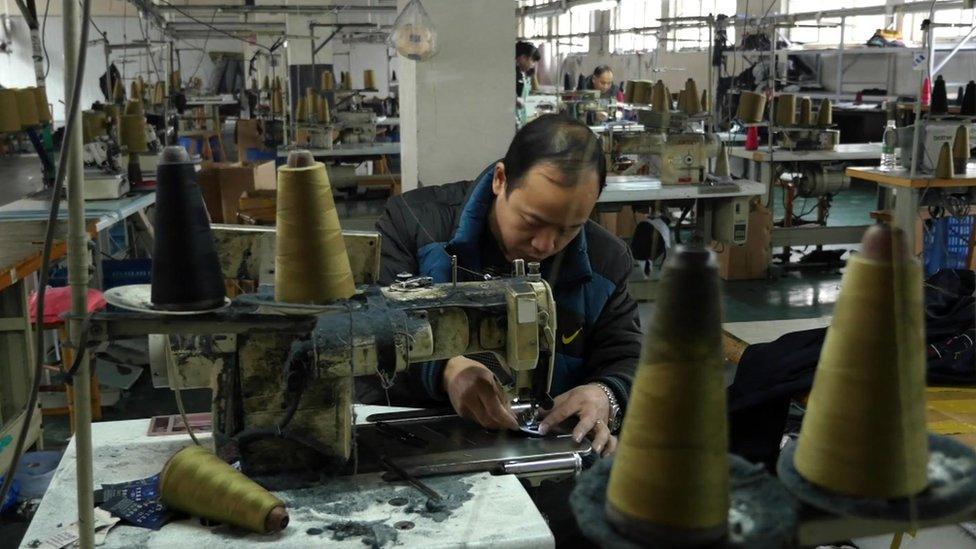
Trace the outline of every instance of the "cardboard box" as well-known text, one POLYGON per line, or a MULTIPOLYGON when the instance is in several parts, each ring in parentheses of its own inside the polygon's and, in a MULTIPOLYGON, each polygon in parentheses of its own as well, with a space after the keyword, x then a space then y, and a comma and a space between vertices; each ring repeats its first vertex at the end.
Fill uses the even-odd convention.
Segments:
POLYGON ((223 223, 236 224, 239 199, 245 192, 259 190, 276 190, 276 169, 274 160, 249 166, 238 164, 215 163, 206 164, 198 174, 198 179, 212 223, 223 223))
POLYGON ((720 276, 725 280, 738 280, 761 279, 766 277, 771 258, 770 242, 772 226, 772 213, 763 205, 759 199, 755 199, 751 204, 746 244, 741 246, 729 245, 714 245, 718 258, 720 276))
POLYGON ((237 223, 245 224, 264 225, 274 225, 276 221, 276 191, 264 190, 247 191, 239 200, 237 223))
POLYGON ((246 163, 246 153, 247 149, 252 148, 263 150, 265 148, 264 141, 264 124, 262 120, 256 119, 243 119, 237 121, 235 130, 238 155, 238 159, 240 163, 246 163))

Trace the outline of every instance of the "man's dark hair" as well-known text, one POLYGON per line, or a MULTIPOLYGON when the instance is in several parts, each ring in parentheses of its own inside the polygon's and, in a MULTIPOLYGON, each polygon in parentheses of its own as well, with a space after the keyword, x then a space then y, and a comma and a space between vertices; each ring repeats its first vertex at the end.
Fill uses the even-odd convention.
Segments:
POLYGON ((568 177, 564 181, 566 185, 573 186, 580 183, 583 175, 594 170, 598 175, 599 193, 605 188, 607 168, 601 140, 587 126, 572 118, 557 114, 542 115, 528 123, 517 132, 510 145, 503 160, 506 177, 506 195, 521 184, 523 176, 536 164, 550 164, 568 177))
POLYGON ((599 65, 594 69, 593 76, 598 77, 602 75, 607 72, 612 72, 611 66, 607 65, 599 65))
POLYGON ((539 60, 535 57, 539 55, 537 47, 531 43, 524 41, 518 41, 516 44, 516 57, 523 56, 523 55, 530 58, 534 60, 539 60))
POLYGON ((539 49, 535 47, 535 50, 531 56, 531 59, 536 62, 540 61, 541 59, 541 53, 539 49))

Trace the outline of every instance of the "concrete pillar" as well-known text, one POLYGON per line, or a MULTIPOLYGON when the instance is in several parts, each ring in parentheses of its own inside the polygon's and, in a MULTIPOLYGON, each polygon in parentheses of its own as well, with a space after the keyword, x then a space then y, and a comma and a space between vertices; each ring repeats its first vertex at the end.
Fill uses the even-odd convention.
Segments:
MULTIPOLYGON (((428 61, 416 62, 400 58, 401 171, 403 191, 415 189, 419 184, 435 185, 473 178, 491 162, 503 156, 515 132, 515 77, 514 73, 515 11, 511 3, 495 0, 423 0, 423 5, 432 19, 438 34, 439 53, 428 61)), ((398 8, 403 10, 408 0, 398 0, 398 8)))

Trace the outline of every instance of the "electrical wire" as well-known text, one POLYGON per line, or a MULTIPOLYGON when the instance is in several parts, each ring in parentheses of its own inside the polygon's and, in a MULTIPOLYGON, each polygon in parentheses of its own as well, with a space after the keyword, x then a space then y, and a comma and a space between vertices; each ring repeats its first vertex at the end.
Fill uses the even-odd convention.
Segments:
POLYGON ((83 0, 78 60, 68 108, 68 115, 59 163, 51 196, 51 203, 43 247, 39 288, 37 296, 35 327, 35 368, 30 396, 25 410, 23 423, 15 445, 11 463, 0 489, 0 503, 5 500, 13 481, 20 460, 24 452, 27 436, 37 404, 44 361, 44 332, 43 327, 46 287, 49 279, 55 227, 57 223, 62 190, 66 176, 68 158, 73 155, 68 153, 71 147, 75 123, 81 120, 79 107, 87 52, 89 29, 88 21, 90 17, 92 0, 83 0))
POLYGON ((50 71, 51 66, 46 44, 46 27, 50 4, 51 0, 46 0, 44 12, 42 20, 40 41, 41 39, 42 50, 46 66, 44 72, 43 78, 46 80, 50 71))
POLYGON ((175 5, 167 0, 159 0, 159 2, 172 8, 179 13, 197 23, 205 26, 211 30, 227 37, 250 45, 256 47, 264 49, 272 52, 271 48, 268 47, 261 44, 256 41, 253 42, 222 30, 210 24, 191 15, 187 12, 181 9, 179 5, 175 5))
MULTIPOLYGON (((196 75, 201 67, 203 62, 206 57, 206 49, 210 39, 213 33, 208 33, 205 38, 205 39, 201 48, 200 57, 196 66, 191 74, 188 79, 187 82, 191 81, 196 75)), ((220 9, 215 9, 213 12, 210 23, 213 24, 220 9)))

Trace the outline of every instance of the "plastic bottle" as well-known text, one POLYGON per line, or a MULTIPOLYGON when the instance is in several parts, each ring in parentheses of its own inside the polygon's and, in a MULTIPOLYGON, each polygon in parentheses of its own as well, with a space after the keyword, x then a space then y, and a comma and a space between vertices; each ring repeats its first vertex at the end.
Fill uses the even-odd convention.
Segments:
POLYGON ((882 152, 880 162, 880 169, 890 171, 897 169, 898 165, 897 152, 897 131, 894 119, 888 119, 883 136, 882 147, 882 152))

